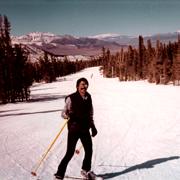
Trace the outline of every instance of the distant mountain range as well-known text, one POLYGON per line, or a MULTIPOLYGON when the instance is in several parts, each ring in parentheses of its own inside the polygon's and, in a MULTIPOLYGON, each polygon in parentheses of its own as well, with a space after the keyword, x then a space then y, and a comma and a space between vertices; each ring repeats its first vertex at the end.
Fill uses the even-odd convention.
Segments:
MULTIPOLYGON (((99 55, 102 51, 102 47, 109 48, 112 53, 115 52, 119 51, 122 47, 125 48, 129 45, 136 47, 138 46, 138 37, 130 36, 115 34, 102 34, 94 36, 84 37, 76 37, 69 35, 57 35, 50 33, 37 32, 33 32, 26 35, 20 36, 13 36, 12 39, 13 44, 18 44, 20 43, 24 45, 29 50, 32 55, 33 53, 33 58, 37 57, 45 51, 46 51, 56 56, 95 56, 99 55)), ((177 41, 178 32, 173 32, 175 33, 158 34, 150 36, 146 36, 142 38, 144 38, 144 43, 146 43, 148 39, 151 39, 152 44, 155 45, 156 41, 159 40, 164 43, 168 43, 169 41, 173 42, 177 41)))
MULTIPOLYGON (((93 37, 99 39, 100 39, 104 41, 113 42, 115 42, 121 45, 127 45, 138 46, 139 37, 131 36, 122 35, 114 34, 100 34, 102 35, 97 35, 93 37)), ((177 41, 178 37, 178 33, 180 34, 180 32, 173 32, 174 33, 169 33, 157 34, 146 36, 143 37, 145 45, 148 39, 150 39, 153 45, 155 45, 157 40, 159 40, 163 43, 166 43, 173 42, 177 41)))
POLYGON ((35 50, 36 49, 49 52, 57 56, 71 55, 74 56, 76 55, 91 56, 99 55, 102 51, 102 47, 108 48, 112 51, 116 51, 122 47, 124 47, 127 45, 120 45, 119 43, 111 41, 102 40, 97 38, 87 37, 76 37, 69 35, 55 35, 51 33, 47 33, 36 32, 32 33, 29 33, 29 34, 17 37, 13 36, 12 39, 13 44, 17 44, 22 43, 20 44, 26 45, 27 48, 35 50))

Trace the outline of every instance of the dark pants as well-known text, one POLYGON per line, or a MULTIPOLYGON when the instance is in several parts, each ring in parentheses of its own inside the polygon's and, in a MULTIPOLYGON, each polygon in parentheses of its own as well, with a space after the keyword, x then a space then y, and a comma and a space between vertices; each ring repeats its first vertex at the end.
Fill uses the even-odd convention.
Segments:
POLYGON ((80 139, 84 148, 85 154, 82 166, 82 169, 88 171, 91 169, 92 150, 92 141, 91 136, 89 132, 90 131, 84 132, 74 132, 68 131, 68 137, 67 146, 67 150, 65 155, 58 167, 58 169, 57 174, 63 177, 64 177, 67 166, 72 157, 73 157, 75 150, 78 139, 80 139))

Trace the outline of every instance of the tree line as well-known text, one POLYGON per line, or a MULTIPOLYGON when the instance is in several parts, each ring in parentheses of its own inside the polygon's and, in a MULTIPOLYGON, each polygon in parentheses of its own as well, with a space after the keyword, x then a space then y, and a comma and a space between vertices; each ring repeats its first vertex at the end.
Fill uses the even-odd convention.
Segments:
POLYGON ((44 81, 48 83, 51 82, 56 81, 56 78, 59 77, 64 76, 68 74, 74 73, 88 67, 100 65, 96 59, 93 59, 85 61, 80 61, 76 60, 75 62, 69 61, 65 56, 63 60, 60 60, 55 56, 47 52, 44 52, 44 55, 37 60, 37 62, 32 62, 29 55, 29 52, 26 47, 19 44, 12 45, 10 34, 11 26, 7 16, 0 16, 0 103, 7 103, 11 102, 13 103, 19 101, 26 101, 30 99, 30 86, 35 82, 39 82, 44 81))
POLYGON ((79 71, 88 67, 96 66, 100 66, 99 60, 94 58, 92 58, 89 60, 82 60, 70 61, 66 56, 61 60, 59 60, 59 58, 53 55, 48 53, 49 52, 44 52, 44 56, 39 58, 38 62, 32 63, 33 68, 34 80, 36 82, 44 81, 47 83, 49 83, 55 81, 57 77, 61 77, 70 74, 75 73, 79 71))
POLYGON ((158 39, 154 48, 152 45, 151 40, 147 40, 147 44, 145 47, 144 41, 142 36, 139 36, 139 44, 138 48, 134 48, 130 44, 126 50, 122 49, 115 54, 111 54, 110 50, 103 48, 102 50, 102 54, 100 58, 102 62, 104 76, 109 77, 118 77, 120 81, 143 80, 147 79, 149 83, 163 84, 167 84, 172 81, 174 85, 180 85, 180 37, 178 37, 178 42, 163 44, 158 39))

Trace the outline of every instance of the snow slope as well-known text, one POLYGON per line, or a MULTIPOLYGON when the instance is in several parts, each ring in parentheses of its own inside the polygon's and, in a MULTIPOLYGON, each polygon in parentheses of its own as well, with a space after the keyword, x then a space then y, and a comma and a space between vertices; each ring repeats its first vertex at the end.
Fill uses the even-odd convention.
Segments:
MULTIPOLYGON (((96 173, 102 175, 105 179, 122 180, 180 180, 180 87, 169 85, 169 86, 150 84, 145 81, 131 82, 119 82, 117 78, 111 79, 107 79, 102 77, 99 72, 98 67, 87 69, 78 73, 61 78, 56 82, 49 84, 34 84, 31 89, 32 93, 32 98, 31 102, 2 105, 0 107, 0 180, 34 180, 38 178, 45 180, 53 180, 53 176, 61 159, 64 155, 66 147, 67 130, 65 129, 49 153, 47 158, 37 171, 38 177, 33 177, 30 173, 60 129, 64 120, 60 117, 61 111, 64 105, 64 97, 75 90, 76 80, 83 76, 89 79, 90 84, 89 91, 92 95, 95 113, 94 118, 98 131, 98 135, 93 139, 94 149, 93 159, 92 163, 93 169, 96 173)), ((67 169, 67 174, 72 175, 79 175, 79 174, 84 153, 82 149, 79 155, 75 154, 67 169)))

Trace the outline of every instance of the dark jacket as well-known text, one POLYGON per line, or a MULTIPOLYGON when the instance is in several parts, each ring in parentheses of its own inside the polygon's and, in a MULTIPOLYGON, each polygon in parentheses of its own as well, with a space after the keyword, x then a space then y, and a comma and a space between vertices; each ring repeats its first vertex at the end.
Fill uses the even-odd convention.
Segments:
POLYGON ((80 95, 78 91, 66 97, 70 97, 71 101, 71 109, 69 115, 70 118, 68 122, 68 129, 74 131, 88 131, 90 127, 94 124, 93 121, 93 109, 91 96, 87 91, 84 98, 80 95))

